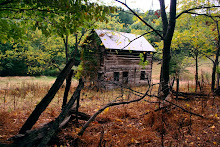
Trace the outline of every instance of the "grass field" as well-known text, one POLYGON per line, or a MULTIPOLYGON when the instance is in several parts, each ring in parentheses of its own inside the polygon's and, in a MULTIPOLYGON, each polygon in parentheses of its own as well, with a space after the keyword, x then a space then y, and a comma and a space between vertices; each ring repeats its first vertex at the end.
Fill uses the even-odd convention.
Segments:
POLYGON ((12 88, 21 87, 25 85, 26 84, 32 83, 34 84, 38 83, 39 84, 46 85, 50 85, 55 81, 56 77, 48 77, 44 76, 34 77, 23 76, 25 77, 14 76, 16 77, 0 77, 0 90, 4 89, 8 89, 12 88))
MULTIPOLYGON (((207 80, 211 78, 212 68, 213 65, 212 64, 210 60, 204 60, 204 59, 199 62, 199 76, 201 79, 201 74, 206 76, 207 80)), ((181 77, 180 77, 182 81, 193 81, 195 77, 195 63, 192 62, 191 66, 186 68, 186 72, 182 73, 181 72, 181 77)), ((159 62, 155 62, 153 63, 152 78, 154 80, 159 80, 161 64, 157 63, 159 62)))
MULTIPOLYGON (((161 141, 166 146, 216 146, 220 145, 219 135, 220 131, 219 106, 220 102, 218 97, 210 95, 207 97, 193 98, 192 96, 190 101, 176 101, 171 94, 171 101, 186 110, 203 115, 205 119, 199 117, 183 111, 172 105, 165 111, 160 111, 154 112, 154 110, 159 108, 158 103, 151 103, 159 100, 153 97, 147 97, 142 101, 126 105, 122 105, 110 108, 106 110, 98 116, 95 122, 93 122, 82 137, 77 136, 77 133, 85 122, 80 120, 80 128, 77 127, 71 123, 57 134, 58 140, 57 144, 62 144, 66 146, 72 146, 75 138, 79 138, 79 146, 97 146, 100 144, 103 146, 161 146, 161 141)), ((8 143, 7 139, 17 134, 24 122, 36 106, 45 95, 55 80, 55 77, 0 77, 0 84, 0 142, 8 143)), ((100 91, 84 88, 81 92, 81 103, 80 111, 92 115, 102 107, 108 103, 114 100, 118 97, 117 101, 125 101, 139 98, 128 90, 117 89, 106 91, 100 91)), ((62 99, 65 86, 62 86, 49 106, 43 113, 33 128, 37 128, 55 119, 61 111, 62 99)), ((181 90, 187 89, 187 82, 193 80, 194 76, 194 66, 188 68, 190 72, 183 75, 182 80, 181 90)), ((209 62, 203 60, 199 70, 201 75, 206 75, 210 78, 211 68, 209 62)), ((154 82, 159 82, 160 66, 154 62, 152 77, 154 82)), ((134 90, 144 93, 148 87, 135 87, 134 90)), ((74 91, 78 82, 74 81, 71 86, 70 96, 74 91)), ((157 94, 157 87, 151 91, 151 94, 157 94)), ((209 93, 209 91, 202 91, 205 93, 209 93)), ((193 89, 193 85, 191 85, 190 89, 193 89)))

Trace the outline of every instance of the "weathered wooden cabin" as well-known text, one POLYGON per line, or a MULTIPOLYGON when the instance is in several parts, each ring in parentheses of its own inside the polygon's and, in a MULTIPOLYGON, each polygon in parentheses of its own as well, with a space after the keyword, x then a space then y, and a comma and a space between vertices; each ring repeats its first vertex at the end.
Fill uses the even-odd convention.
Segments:
POLYGON ((152 53, 156 51, 151 44, 142 36, 137 35, 128 33, 111 31, 112 30, 94 30, 94 32, 98 38, 102 45, 98 45, 100 55, 99 60, 99 67, 95 78, 99 81, 95 83, 100 87, 104 87, 107 89, 111 89, 117 87, 122 84, 129 86, 134 86, 147 85, 150 80, 151 82, 152 68, 152 53), (148 60, 148 63, 145 67, 139 64, 148 60), (142 55, 142 58, 139 56, 142 55))

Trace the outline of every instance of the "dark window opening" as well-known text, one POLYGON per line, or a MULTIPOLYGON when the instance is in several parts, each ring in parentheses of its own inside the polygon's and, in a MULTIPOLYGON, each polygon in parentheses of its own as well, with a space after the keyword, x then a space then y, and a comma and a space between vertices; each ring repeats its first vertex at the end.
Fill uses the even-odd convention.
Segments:
POLYGON ((104 63, 104 53, 102 51, 100 54, 100 65, 101 67, 104 63))
POLYGON ((147 59, 147 53, 144 54, 144 58, 143 62, 145 62, 147 59))
POLYGON ((128 82, 128 72, 123 72, 123 83, 127 84, 128 82))
POLYGON ((145 71, 141 71, 140 80, 145 80, 145 73, 146 75, 145 71))
POLYGON ((114 81, 119 81, 119 72, 114 72, 114 81))
POLYGON ((98 80, 103 80, 103 75, 105 74, 101 73, 98 73, 98 80))

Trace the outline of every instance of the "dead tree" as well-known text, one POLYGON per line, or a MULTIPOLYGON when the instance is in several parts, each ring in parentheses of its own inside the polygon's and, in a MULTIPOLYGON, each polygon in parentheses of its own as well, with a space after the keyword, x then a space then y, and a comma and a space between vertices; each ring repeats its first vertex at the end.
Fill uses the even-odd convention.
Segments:
MULTIPOLYGON (((51 121, 51 122, 45 125, 41 128, 31 131, 26 131, 26 133, 17 135, 13 138, 11 138, 15 141, 9 146, 32 146, 37 145, 42 146, 46 146, 55 133, 57 132, 59 128, 63 127, 70 119, 71 115, 71 112, 76 112, 74 111, 76 110, 72 109, 73 105, 77 99, 79 99, 80 94, 81 90, 84 86, 84 84, 82 80, 79 80, 79 84, 71 98, 67 104, 62 110, 62 111, 59 116, 54 120, 56 121, 51 121)), ((81 117, 85 117, 84 119, 88 120, 88 116, 85 116, 83 113, 80 114, 82 114, 81 117)), ((80 113, 78 115, 79 117, 80 113)))
POLYGON ((75 60, 75 58, 71 58, 73 59, 70 59, 68 63, 67 63, 65 67, 58 76, 56 80, 50 89, 47 94, 36 107, 20 130, 19 132, 20 134, 24 134, 26 131, 31 129, 32 127, 36 122, 41 114, 47 107, 54 97, 57 92, 60 88, 66 78, 69 74, 74 64, 75 60))

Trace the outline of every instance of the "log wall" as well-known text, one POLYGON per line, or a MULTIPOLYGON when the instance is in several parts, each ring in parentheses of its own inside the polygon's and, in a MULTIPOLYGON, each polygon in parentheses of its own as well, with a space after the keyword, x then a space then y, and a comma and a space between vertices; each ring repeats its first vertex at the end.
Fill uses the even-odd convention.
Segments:
POLYGON ((107 89, 112 89, 117 87, 114 83, 127 85, 128 86, 135 86, 146 85, 148 84, 148 80, 151 80, 152 68, 152 55, 148 53, 146 53, 146 58, 149 62, 149 64, 148 65, 144 67, 139 65, 140 61, 140 57, 139 56, 141 52, 133 52, 135 51, 129 52, 130 51, 109 50, 105 49, 104 53, 102 53, 101 66, 97 77, 98 81, 100 81, 99 85, 101 85, 107 89), (119 75, 119 80, 117 80, 117 75, 119 75), (142 79, 141 76, 141 71, 142 73, 142 79))

